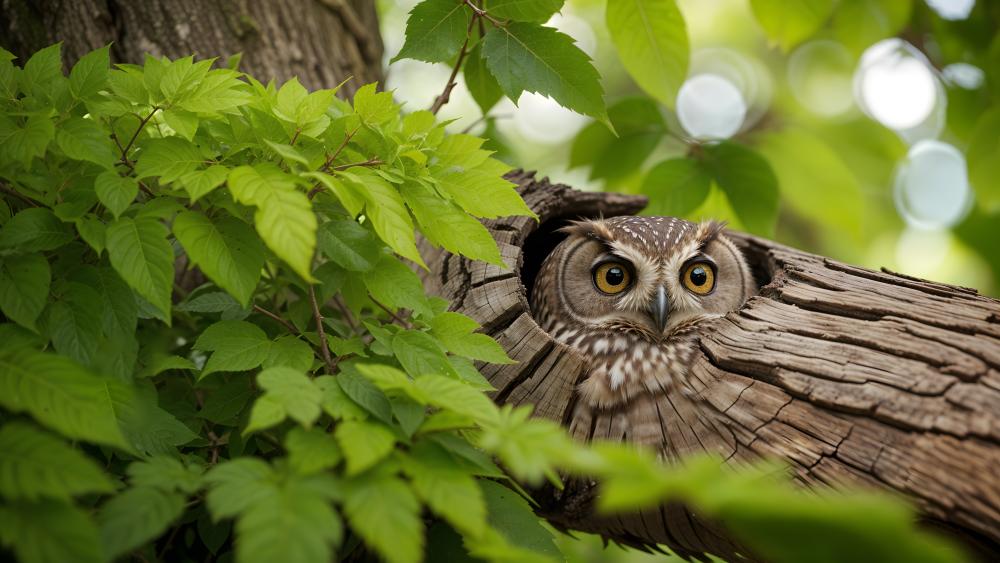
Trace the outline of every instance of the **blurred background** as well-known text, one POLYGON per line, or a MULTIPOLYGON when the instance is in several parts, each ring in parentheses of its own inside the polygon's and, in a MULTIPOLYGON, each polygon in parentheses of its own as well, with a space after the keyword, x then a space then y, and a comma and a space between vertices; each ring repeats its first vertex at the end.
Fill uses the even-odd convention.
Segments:
MULTIPOLYGON (((667 134, 649 135, 634 127, 614 140, 603 126, 542 96, 525 93, 516 106, 505 98, 484 117, 459 76, 459 84, 438 116, 456 120, 448 127, 489 137, 503 160, 581 189, 645 193, 651 197, 650 214, 676 211, 676 193, 665 192, 657 178, 657 163, 685 155, 702 140, 734 139, 764 155, 777 177, 780 191, 779 214, 774 236, 778 241, 843 261, 979 289, 992 297, 1000 293, 1000 3, 992 0, 840 0, 823 26, 805 40, 779 44, 769 40, 746 0, 678 0, 689 38, 691 56, 687 78, 671 108, 656 104, 667 126, 667 134), (597 149, 603 156, 583 158, 597 149)), ((579 47, 594 59, 614 121, 616 103, 653 105, 623 69, 607 31, 604 0, 570 0, 548 24, 573 37, 579 47)), ((416 0, 378 3, 387 69, 386 87, 412 110, 428 108, 449 78, 450 66, 406 59, 389 64, 402 45, 407 15, 416 0)), ((721 189, 712 189, 706 199, 682 214, 690 219, 717 218, 743 229, 721 189)))

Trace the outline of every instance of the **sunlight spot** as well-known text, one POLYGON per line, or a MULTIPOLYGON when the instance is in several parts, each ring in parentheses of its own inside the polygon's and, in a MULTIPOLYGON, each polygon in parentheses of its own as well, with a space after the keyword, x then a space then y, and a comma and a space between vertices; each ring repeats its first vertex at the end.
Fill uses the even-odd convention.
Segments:
POLYGON ((747 107, 742 94, 729 80, 714 74, 701 74, 690 78, 681 86, 677 97, 676 110, 679 121, 685 130, 694 137, 702 140, 727 139, 740 130, 746 115, 747 107))
POLYGON ((810 42, 796 49, 789 58, 787 76, 792 94, 800 104, 814 113, 826 117, 832 117, 848 111, 853 104, 852 95, 852 72, 853 62, 850 54, 844 46, 839 43, 828 40, 820 40, 810 42))
POLYGON ((942 74, 947 81, 964 89, 972 90, 980 88, 985 80, 985 75, 982 69, 973 65, 965 63, 954 63, 946 66, 942 71, 942 74))
POLYGON ((967 18, 975 5, 975 0, 926 0, 927 5, 937 13, 942 19, 949 20, 963 20, 967 18))
POLYGON ((854 79, 855 96, 862 110, 871 117, 887 127, 898 131, 914 128, 925 122, 935 108, 938 95, 936 80, 922 54, 906 42, 895 38, 881 41, 868 48, 863 55, 854 79))
POLYGON ((517 108, 513 113, 512 118, 513 123, 518 133, 527 139, 536 142, 548 144, 555 144, 567 142, 585 125, 588 119, 584 116, 562 107, 555 101, 545 96, 534 93, 524 92, 518 101, 517 108))
POLYGON ((896 175, 894 194, 897 210, 910 226, 926 229, 948 228, 956 224, 969 212, 972 201, 972 193, 968 181, 966 163, 963 154, 951 145, 933 140, 925 140, 917 143, 910 149, 906 159, 899 168, 896 175))

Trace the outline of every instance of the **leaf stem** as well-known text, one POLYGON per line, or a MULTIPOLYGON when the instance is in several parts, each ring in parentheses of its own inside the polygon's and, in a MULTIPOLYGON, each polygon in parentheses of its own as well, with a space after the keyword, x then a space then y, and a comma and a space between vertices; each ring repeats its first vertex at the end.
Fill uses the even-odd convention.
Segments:
POLYGON ((132 167, 127 156, 128 152, 132 147, 137 139, 137 138, 145 126, 160 108, 159 106, 153 106, 151 112, 146 117, 141 119, 138 127, 122 151, 121 161, 130 167, 132 167))
POLYGON ((377 300, 369 293, 368 297, 372 302, 388 314, 393 320, 395 322, 406 329, 411 329, 412 325, 406 320, 377 300))
POLYGON ((330 170, 337 171, 345 170, 354 167, 359 167, 376 166, 384 163, 377 157, 375 157, 361 162, 349 163, 340 165, 330 168, 330 170))
POLYGON ((470 0, 466 0, 466 4, 473 9, 473 15, 470 19, 465 40, 459 53, 447 83, 443 91, 435 100, 430 109, 431 113, 437 114, 441 107, 450 101, 450 95, 456 84, 456 78, 468 51, 468 47, 472 32, 474 26, 479 17, 490 17, 486 13, 473 4, 470 0))
POLYGON ((335 367, 326 338, 325 330, 323 326, 323 318, 316 297, 314 286, 310 284, 309 289, 309 296, 314 318, 317 326, 317 331, 320 341, 321 356, 327 368, 327 372, 332 375, 335 367))
POLYGON ((478 6, 471 0, 464 0, 465 4, 472 10, 475 16, 473 19, 482 18, 497 26, 504 26, 506 23, 496 19, 488 14, 488 11, 478 6))
MULTIPOLYGON (((360 128, 360 126, 348 133, 333 154, 329 155, 320 169, 321 172, 329 172, 331 164, 333 163, 360 128)), ((311 201, 322 189, 322 183, 317 181, 307 194, 307 196, 311 201)))
POLYGON ((253 305, 253 310, 266 316, 274 320, 296 335, 301 334, 293 324, 275 313, 268 310, 256 304, 253 305))

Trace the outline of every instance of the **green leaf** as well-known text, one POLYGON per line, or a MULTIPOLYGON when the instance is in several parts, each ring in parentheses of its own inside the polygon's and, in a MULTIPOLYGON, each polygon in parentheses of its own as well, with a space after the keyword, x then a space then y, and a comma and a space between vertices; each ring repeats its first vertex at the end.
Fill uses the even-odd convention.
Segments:
POLYGON ((293 469, 302 474, 316 473, 337 466, 343 457, 339 447, 331 434, 319 429, 314 428, 308 430, 297 427, 289 431, 285 438, 285 446, 288 452, 289 462, 293 469))
POLYGON ((106 241, 109 258, 112 265, 119 274, 136 292, 147 300, 162 313, 169 318, 174 274, 173 263, 173 250, 167 239, 168 231, 160 221, 152 217, 141 217, 137 219, 123 217, 108 226, 106 233, 106 241))
POLYGON ((190 259, 213 281, 232 295, 243 307, 248 305, 258 284, 265 259, 264 250, 257 235, 249 225, 226 214, 211 219, 196 211, 186 211, 176 217, 173 224, 173 232, 186 251, 190 259))
POLYGON ((116 219, 130 206, 138 194, 139 187, 137 182, 134 178, 121 176, 113 170, 107 170, 96 177, 94 185, 95 191, 99 201, 113 214, 116 219))
POLYGON ((245 105, 252 99, 252 95, 247 89, 246 84, 238 79, 242 73, 226 69, 218 69, 210 71, 199 83, 195 89, 177 101, 177 106, 190 112, 211 114, 220 113, 234 113, 238 107, 245 105))
POLYGON ((397 116, 400 108, 394 103, 391 92, 376 92, 377 84, 371 83, 363 86, 356 91, 353 102, 355 111, 365 123, 376 125, 383 123, 397 116))
POLYGON ((910 19, 912 2, 908 0, 840 0, 833 12, 832 27, 834 37, 855 53, 859 53, 879 40, 897 35, 910 19))
POLYGON ((292 176, 287 175, 271 163, 259 163, 252 166, 240 166, 231 171, 228 178, 228 184, 237 202, 256 207, 255 220, 257 230, 268 247, 287 263, 300 276, 308 282, 316 281, 311 274, 311 263, 316 245, 317 220, 310 201, 305 194, 296 189, 292 176))
POLYGON ((273 483, 278 480, 275 472, 266 462, 258 458, 245 457, 218 464, 204 475, 204 482, 210 486, 206 496, 207 505, 215 521, 223 518, 232 518, 245 511, 273 493, 273 483))
POLYGON ((515 215, 535 216, 517 192, 513 183, 504 179, 502 175, 509 171, 509 167, 495 160, 490 160, 485 164, 472 170, 458 171, 434 170, 434 177, 440 189, 454 200, 459 206, 472 215, 483 218, 492 218, 515 215))
POLYGON ((980 203, 985 210, 992 211, 1000 210, 1000 140, 995 133, 1000 129, 1000 109, 994 109, 980 117, 970 139, 967 151, 967 159, 969 171, 969 179, 975 190, 980 203))
POLYGON ((467 89, 485 116, 503 96, 503 92, 499 84, 490 72, 482 53, 481 45, 478 43, 469 53, 463 68, 463 76, 467 89))
POLYGON ((367 417, 365 410, 348 397, 340 385, 337 377, 326 375, 315 378, 314 383, 322 392, 321 406, 323 411, 336 420, 360 420, 367 417))
POLYGON ((411 453, 412 457, 404 466, 404 470, 410 475, 414 491, 433 511, 441 516, 457 529, 475 537, 481 536, 486 526, 486 506, 481 489, 463 466, 440 446, 431 442, 421 442, 411 453))
POLYGON ((410 12, 405 31, 405 42, 399 53, 391 61, 407 58, 431 62, 447 62, 457 55, 467 36, 471 13, 464 4, 450 0, 422 0, 410 12))
POLYGON ((352 400, 380 420, 388 424, 392 424, 392 415, 390 402, 382 391, 366 376, 352 369, 353 364, 345 364, 341 372, 338 376, 338 383, 345 394, 352 400))
POLYGON ((641 192, 650 196, 650 207, 646 210, 653 214, 668 216, 684 217, 699 207, 708 196, 712 180, 710 173, 701 162, 687 158, 677 158, 662 161, 651 169, 643 181, 641 192))
POLYGON ((609 116, 617 135, 608 130, 603 124, 593 123, 584 128, 574 140, 570 157, 570 166, 591 165, 590 179, 619 180, 640 170, 647 157, 653 152, 667 131, 660 109, 652 99, 644 97, 630 97, 617 102, 609 108, 609 116))
POLYGON ((23 209, 6 222, 0 232, 0 249, 11 249, 17 252, 33 252, 53 250, 69 242, 73 237, 71 228, 56 217, 49 209, 39 207, 23 209))
POLYGON ((485 334, 473 333, 481 327, 476 321, 460 313, 452 312, 445 312, 437 315, 430 320, 431 334, 439 340, 450 353, 490 363, 503 364, 513 363, 501 346, 492 338, 485 334))
POLYGON ((205 400, 201 410, 196 414, 200 417, 215 423, 234 425, 234 420, 240 415, 255 393, 248 379, 238 376, 212 391, 205 400))
POLYGON ((311 370, 314 358, 313 350, 306 342, 293 335, 287 335, 277 338, 271 345, 267 356, 262 365, 263 369, 275 366, 285 366, 300 372, 307 372, 311 370))
POLYGON ((440 344, 431 336, 424 332, 413 330, 404 330, 394 336, 392 342, 393 353, 406 371, 414 378, 429 374, 449 376, 457 380, 458 376, 454 369, 449 362, 440 344))
POLYGON ((777 44, 786 52, 814 34, 822 27, 834 9, 834 0, 750 0, 750 5, 755 17, 770 39, 777 44))
POLYGON ((82 239, 97 253, 99 257, 102 255, 106 245, 106 226, 102 221, 91 215, 79 219, 76 223, 77 231, 82 239))
POLYGON ((380 177, 368 170, 361 171, 352 169, 352 173, 361 178, 366 203, 365 212, 370 219, 376 232, 383 241, 398 254, 422 266, 426 267, 415 245, 415 237, 413 224, 402 198, 397 189, 380 177))
POLYGON ((621 62, 630 75, 644 91, 668 107, 673 107, 677 92, 687 76, 689 56, 689 43, 684 19, 674 0, 618 0, 608 2, 606 16, 607 26, 621 62))
POLYGON ((572 38, 553 29, 530 23, 513 22, 504 27, 492 27, 487 33, 483 41, 483 54, 490 72, 497 80, 506 96, 516 102, 523 91, 535 92, 552 98, 562 106, 604 122, 608 122, 599 75, 592 65, 589 56, 574 45, 572 38))
POLYGON ((307 172, 302 174, 303 177, 312 179, 317 181, 316 185, 326 187, 340 202, 351 217, 355 217, 360 214, 364 206, 365 202, 363 195, 363 187, 359 188, 354 184, 350 182, 345 182, 328 174, 321 172, 307 172))
POLYGON ((20 74, 21 90, 26 93, 32 94, 38 97, 48 98, 51 93, 53 84, 63 79, 61 53, 61 43, 56 43, 35 52, 24 65, 23 70, 20 74))
POLYGON ((7 318, 31 330, 37 329, 35 323, 44 308, 48 297, 51 278, 49 262, 40 254, 23 254, 25 255, 5 257, 0 264, 0 309, 7 318))
POLYGON ((127 443, 118 426, 109 395, 109 388, 119 384, 93 375, 71 360, 57 355, 38 352, 27 348, 0 351, 0 405, 13 413, 28 412, 40 423, 68 437, 128 449, 127 443))
POLYGON ((205 468, 197 462, 188 461, 186 464, 175 458, 167 455, 156 455, 141 461, 130 463, 127 469, 131 484, 136 487, 145 487, 160 488, 167 491, 179 491, 186 494, 192 494, 202 489, 201 478, 205 468))
POLYGON ((443 199, 430 187, 410 181, 402 186, 401 191, 405 202, 416 218, 425 237, 433 244, 444 247, 448 251, 477 260, 481 260, 505 267, 496 243, 487 229, 477 220, 465 213, 453 203, 443 199))
POLYGON ((87 99, 92 97, 107 86, 110 69, 109 46, 104 46, 85 55, 73 66, 69 76, 69 87, 74 96, 80 99, 87 99))
POLYGON ((18 501, 0 505, 0 543, 15 553, 17 561, 24 563, 104 563, 105 559, 97 528, 85 512, 63 502, 52 500, 33 502, 18 501))
POLYGON ((563 7, 564 0, 493 0, 488 5, 488 12, 494 17, 519 21, 542 23, 546 22, 563 7))
POLYGON ((221 165, 212 165, 203 170, 196 170, 184 173, 178 180, 191 197, 192 202, 196 201, 206 195, 225 182, 229 173, 229 168, 221 165))
POLYGON ((65 499, 78 495, 90 493, 107 493, 115 491, 114 485, 95 462, 76 449, 72 448, 50 434, 23 422, 13 421, 0 428, 0 451, 4 452, 0 460, 0 494, 9 500, 34 500, 46 497, 65 499))
POLYGON ((389 255, 384 255, 373 270, 363 273, 363 279, 365 286, 374 298, 384 305, 392 309, 409 308, 421 315, 430 315, 430 310, 424 292, 423 285, 417 275, 398 259, 389 255))
POLYGON ((133 487, 112 498, 102 506, 98 514, 98 520, 102 542, 106 555, 110 558, 115 559, 142 546, 163 534, 185 511, 185 498, 178 494, 151 487, 133 487))
POLYGON ((264 139, 264 143, 276 154, 289 164, 296 163, 308 168, 310 164, 309 158, 298 149, 287 144, 277 143, 264 139))
POLYGON ((556 559, 561 559, 561 553, 555 543, 552 534, 541 523, 526 500, 515 492, 493 481, 479 480, 478 483, 483 493, 487 507, 489 524, 503 535, 508 542, 522 548, 556 559))
POLYGON ((88 161, 110 169, 118 159, 114 146, 107 132, 97 123, 92 119, 87 119, 79 117, 73 117, 60 124, 58 129, 56 139, 59 146, 66 155, 72 159, 88 161))
POLYGON ((119 426, 134 451, 144 455, 175 453, 175 447, 186 444, 199 437, 170 413, 159 407, 157 391, 150 382, 145 384, 128 387, 121 385, 109 387, 109 394, 119 426))
POLYGON ((257 377, 258 384, 265 392, 263 396, 257 400, 252 410, 245 434, 272 426, 289 417, 307 428, 313 424, 321 413, 322 391, 305 375, 301 372, 285 366, 277 366, 263 370, 257 377))
POLYGON ((170 108, 162 112, 162 117, 165 123, 172 129, 188 141, 192 141, 198 129, 200 121, 198 115, 194 113, 175 108, 170 108))
POLYGON ((171 183, 177 181, 183 176, 197 170, 205 160, 195 144, 178 136, 155 138, 143 143, 135 168, 136 177, 140 179, 151 177, 159 177, 160 183, 171 183))
POLYGON ((354 475, 360 473, 373 466, 392 452, 396 440, 394 435, 384 426, 380 424, 362 421, 345 420, 337 425, 335 431, 335 437, 342 450, 347 462, 347 475, 354 475))
POLYGON ((395 477, 360 479, 345 489, 344 511, 352 528, 370 546, 389 563, 418 563, 422 558, 424 537, 423 523, 420 517, 420 503, 403 481, 395 477))
POLYGON ((742 145, 729 141, 705 147, 705 152, 708 157, 707 163, 716 182, 729 199, 738 218, 751 231, 757 234, 768 235, 772 233, 777 216, 778 206, 778 181, 769 163, 758 153, 742 145))
POLYGON ((59 300, 50 305, 48 320, 48 333, 57 352, 85 365, 90 365, 97 350, 98 340, 101 334, 102 312, 102 296, 90 286, 75 282, 61 284, 59 300))
POLYGON ((193 347, 196 350, 213 351, 199 378, 203 378, 212 373, 219 371, 245 371, 258 367, 267 359, 271 344, 265 333, 259 327, 246 321, 234 320, 224 320, 209 326, 198 338, 193 347))
POLYGON ((497 408, 485 394, 469 385, 454 378, 437 375, 426 375, 416 378, 416 387, 426 394, 429 404, 467 416, 475 420, 489 422, 497 419, 497 408))
POLYGON ((323 223, 318 233, 318 241, 320 250, 328 257, 342 267, 348 270, 362 272, 371 270, 381 258, 383 246, 370 232, 354 220, 335 220, 323 223))
POLYGON ((23 127, 8 129, 3 126, 3 118, 0 118, 0 145, 4 146, 4 151, 0 152, 0 164, 8 159, 20 163, 26 168, 30 167, 33 158, 43 156, 49 144, 55 138, 55 127, 51 120, 47 117, 35 114, 28 117, 23 127))

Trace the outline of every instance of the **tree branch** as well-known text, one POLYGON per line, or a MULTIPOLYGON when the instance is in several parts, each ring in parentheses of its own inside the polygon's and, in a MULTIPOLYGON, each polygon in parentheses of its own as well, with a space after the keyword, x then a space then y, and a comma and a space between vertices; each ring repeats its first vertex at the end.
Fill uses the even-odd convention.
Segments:
POLYGON ((253 305, 253 310, 270 318, 282 325, 292 333, 296 335, 300 334, 297 328, 290 322, 276 314, 256 304, 253 305))
POLYGON ((369 293, 368 297, 373 303, 387 313, 393 320, 395 322, 404 328, 411 329, 412 325, 406 320, 377 300, 369 293))
POLYGON ((466 56, 471 35, 475 23, 479 17, 490 17, 473 4, 470 0, 466 0, 466 3, 474 10, 468 26, 465 40, 458 55, 457 59, 447 83, 443 91, 435 100, 430 109, 431 113, 436 114, 450 99, 450 95, 452 91, 457 84, 456 79, 458 73, 466 56))
POLYGON ((141 119, 138 127, 122 151, 121 161, 131 168, 133 168, 127 156, 128 152, 132 147, 137 139, 137 138, 145 126, 160 108, 159 106, 153 106, 152 110, 146 117, 141 119))
POLYGON ((310 284, 309 289, 309 296, 314 318, 317 326, 317 331, 320 341, 320 347, 322 358, 327 368, 328 373, 332 375, 335 368, 335 364, 332 359, 326 337, 325 330, 323 326, 323 318, 316 297, 314 286, 310 284))

